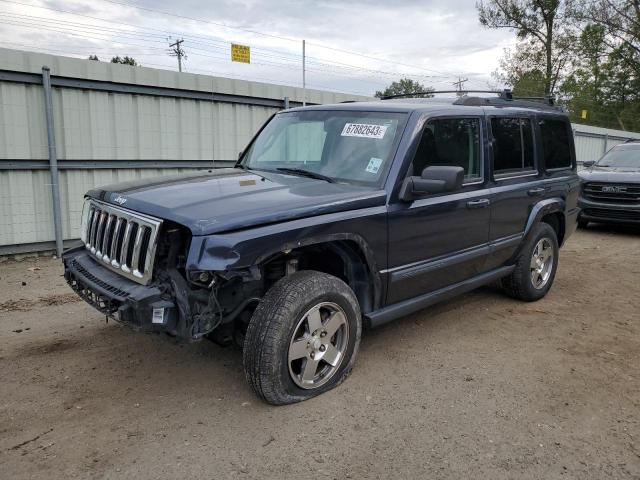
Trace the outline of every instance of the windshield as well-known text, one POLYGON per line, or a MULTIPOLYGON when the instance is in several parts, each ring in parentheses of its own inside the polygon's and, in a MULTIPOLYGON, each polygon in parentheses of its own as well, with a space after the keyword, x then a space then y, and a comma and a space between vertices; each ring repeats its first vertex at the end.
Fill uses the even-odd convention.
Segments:
POLYGON ((335 181, 371 185, 379 183, 388 168, 394 151, 407 118, 406 114, 379 112, 335 111, 322 111, 309 110, 305 111, 279 113, 265 127, 247 151, 242 160, 242 165, 251 169, 273 171, 280 169, 282 173, 299 174, 310 172, 318 178, 326 177, 335 181))
POLYGON ((597 163, 597 166, 619 168, 640 168, 640 145, 634 145, 621 145, 612 149, 603 156, 597 163))

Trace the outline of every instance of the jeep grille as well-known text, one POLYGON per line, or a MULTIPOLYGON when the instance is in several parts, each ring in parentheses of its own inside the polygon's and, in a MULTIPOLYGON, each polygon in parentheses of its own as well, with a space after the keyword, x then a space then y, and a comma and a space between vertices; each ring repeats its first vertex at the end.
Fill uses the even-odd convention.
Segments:
POLYGON ((107 267, 116 272, 139 283, 146 285, 151 280, 158 234, 162 221, 158 219, 89 199, 85 204, 85 211, 83 215, 82 238, 88 251, 98 259, 107 267))

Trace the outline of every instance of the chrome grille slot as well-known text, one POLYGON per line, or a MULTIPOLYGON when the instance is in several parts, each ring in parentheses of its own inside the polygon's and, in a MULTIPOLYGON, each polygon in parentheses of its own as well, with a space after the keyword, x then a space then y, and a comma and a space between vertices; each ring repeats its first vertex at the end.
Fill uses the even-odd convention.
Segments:
POLYGON ((85 247, 92 254, 99 259, 110 269, 141 284, 146 284, 151 280, 158 234, 162 221, 154 218, 90 199, 84 235, 86 239, 85 247))
POLYGON ((594 199, 612 203, 640 203, 640 184, 617 184, 607 183, 589 182, 584 185, 584 195, 594 199))

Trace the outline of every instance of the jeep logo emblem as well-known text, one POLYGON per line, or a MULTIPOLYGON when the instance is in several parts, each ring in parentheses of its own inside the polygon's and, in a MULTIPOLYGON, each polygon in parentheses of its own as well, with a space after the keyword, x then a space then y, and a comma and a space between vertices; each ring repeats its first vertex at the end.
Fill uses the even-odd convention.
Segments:
POLYGON ((119 195, 114 199, 114 202, 118 203, 120 205, 124 205, 122 204, 126 203, 127 199, 119 195))
POLYGON ((619 193, 624 192, 626 191, 626 187, 614 186, 603 186, 601 191, 608 193, 619 193))

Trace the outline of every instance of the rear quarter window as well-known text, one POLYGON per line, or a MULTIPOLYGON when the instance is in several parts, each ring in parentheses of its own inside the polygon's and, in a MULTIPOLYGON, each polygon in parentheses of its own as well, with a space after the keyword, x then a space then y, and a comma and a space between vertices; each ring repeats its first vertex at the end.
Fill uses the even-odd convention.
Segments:
POLYGON ((562 168, 570 168, 572 164, 569 127, 566 121, 551 119, 540 119, 539 124, 541 134, 542 150, 542 155, 545 168, 547 170, 562 168))

